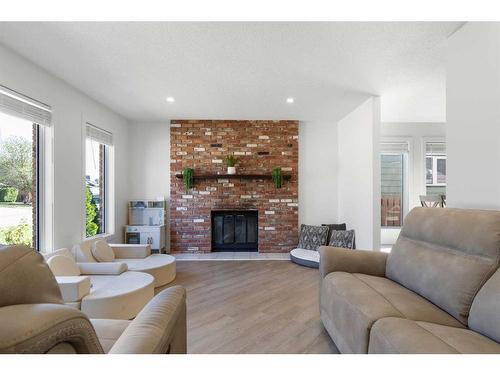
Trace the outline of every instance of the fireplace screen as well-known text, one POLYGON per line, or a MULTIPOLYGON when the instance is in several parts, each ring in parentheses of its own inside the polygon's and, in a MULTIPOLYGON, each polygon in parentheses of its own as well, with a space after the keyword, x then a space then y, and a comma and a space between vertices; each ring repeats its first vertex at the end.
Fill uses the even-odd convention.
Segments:
POLYGON ((254 210, 248 210, 246 211, 212 211, 212 251, 258 251, 258 213, 254 210))

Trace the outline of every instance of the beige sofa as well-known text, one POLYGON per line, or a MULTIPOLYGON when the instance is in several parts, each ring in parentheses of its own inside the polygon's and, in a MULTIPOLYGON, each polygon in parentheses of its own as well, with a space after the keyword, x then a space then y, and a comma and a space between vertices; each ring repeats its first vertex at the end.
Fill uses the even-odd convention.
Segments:
POLYGON ((38 252, 23 246, 13 246, 0 249, 0 353, 109 353, 120 354, 186 353, 186 318, 185 289, 179 286, 170 287, 156 295, 144 308, 133 321, 125 320, 99 319, 91 320, 82 312, 72 307, 64 305, 58 285, 52 273, 38 252))
POLYGON ((67 249, 60 249, 44 256, 59 285, 64 302, 81 310, 90 318, 119 319, 133 319, 154 296, 154 278, 149 274, 141 272, 128 271, 126 263, 76 263, 71 252, 67 249))
MULTIPOLYGON (((152 254, 150 245, 114 244, 109 244, 115 257, 111 262, 123 263, 127 265, 129 271, 134 271, 148 273, 154 277, 154 284, 155 288, 161 288, 174 280, 176 276, 176 262, 173 256, 165 254, 152 254)), ((92 248, 97 241, 103 241, 97 238, 83 241, 82 243, 73 247, 72 252, 77 262, 82 263, 94 263, 98 262, 92 252, 92 248)))
POLYGON ((399 237, 390 254, 367 251, 357 251, 328 247, 320 247, 320 309, 322 322, 339 349, 343 353, 500 353, 500 239, 500 211, 491 211, 442 208, 415 208, 407 216, 399 237))

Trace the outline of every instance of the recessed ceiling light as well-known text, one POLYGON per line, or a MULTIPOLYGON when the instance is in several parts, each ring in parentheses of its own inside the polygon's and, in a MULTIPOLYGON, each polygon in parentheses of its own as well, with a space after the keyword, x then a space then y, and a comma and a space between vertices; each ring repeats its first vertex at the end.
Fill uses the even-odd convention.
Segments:
POLYGON ((289 104, 294 103, 294 98, 292 97, 290 97, 286 99, 286 102, 289 103, 289 104))
POLYGON ((174 97, 169 96, 169 97, 166 98, 166 101, 170 103, 176 102, 175 101, 174 97))

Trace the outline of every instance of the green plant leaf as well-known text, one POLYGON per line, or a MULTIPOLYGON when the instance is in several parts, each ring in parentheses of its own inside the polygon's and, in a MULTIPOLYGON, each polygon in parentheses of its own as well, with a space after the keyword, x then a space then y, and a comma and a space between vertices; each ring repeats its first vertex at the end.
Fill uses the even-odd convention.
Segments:
POLYGON ((274 168, 272 173, 272 177, 275 188, 277 188, 278 189, 282 187, 283 182, 283 178, 280 166, 276 168, 274 168))
POLYGON ((194 184, 194 178, 193 180, 194 172, 192 168, 185 168, 183 171, 182 176, 183 174, 183 180, 186 190, 187 191, 188 191, 193 188, 194 184))

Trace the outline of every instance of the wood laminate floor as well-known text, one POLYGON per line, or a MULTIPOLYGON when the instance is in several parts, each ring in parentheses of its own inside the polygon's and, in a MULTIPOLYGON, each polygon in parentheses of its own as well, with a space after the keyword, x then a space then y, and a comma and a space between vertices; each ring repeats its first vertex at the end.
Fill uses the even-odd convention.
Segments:
POLYGON ((188 353, 338 353, 337 349, 322 325, 319 317, 318 296, 319 276, 317 270, 299 266, 287 261, 266 260, 255 261, 177 261, 177 277, 174 284, 183 285, 187 291, 188 353))

